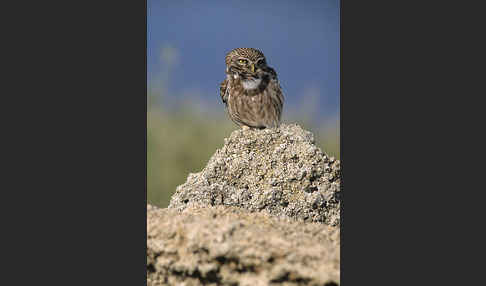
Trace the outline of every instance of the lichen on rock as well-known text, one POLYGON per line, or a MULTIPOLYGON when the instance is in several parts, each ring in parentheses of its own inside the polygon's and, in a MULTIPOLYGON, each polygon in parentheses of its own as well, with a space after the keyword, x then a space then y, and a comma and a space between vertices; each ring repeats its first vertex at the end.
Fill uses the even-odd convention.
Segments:
POLYGON ((178 187, 170 202, 169 208, 181 210, 194 205, 216 206, 220 205, 241 207, 250 211, 263 211, 275 216, 307 221, 324 223, 333 226, 340 225, 341 189, 340 161, 327 157, 315 144, 313 135, 296 124, 282 124, 279 128, 256 130, 236 130, 226 139, 222 148, 218 149, 201 172, 189 175, 186 182, 178 187))

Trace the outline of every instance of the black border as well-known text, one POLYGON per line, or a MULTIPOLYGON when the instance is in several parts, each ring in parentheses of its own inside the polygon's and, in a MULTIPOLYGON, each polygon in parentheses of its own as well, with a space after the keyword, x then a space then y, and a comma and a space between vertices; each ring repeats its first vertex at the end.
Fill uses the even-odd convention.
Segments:
POLYGON ((482 200, 472 199, 468 190, 477 190, 482 182, 472 185, 471 170, 481 168, 465 162, 477 157, 477 153, 463 150, 471 150, 471 141, 464 139, 485 128, 470 117, 482 113, 471 105, 467 95, 477 96, 479 90, 469 78, 477 78, 477 73, 470 68, 480 56, 474 53, 483 25, 477 25, 482 9, 466 4, 427 1, 411 2, 341 0, 341 153, 343 182, 346 186, 346 211, 342 208, 346 223, 346 231, 341 233, 341 284, 346 285, 364 284, 377 285, 434 285, 467 284, 478 271, 471 271, 478 267, 467 256, 477 252, 478 247, 469 245, 476 239, 464 235, 465 228, 476 229, 468 223, 478 215, 470 212, 483 207, 473 205, 482 200))
POLYGON ((11 252, 2 254, 11 263, 2 280, 11 277, 14 282, 6 281, 2 285, 19 284, 82 285, 143 285, 146 281, 146 201, 146 77, 147 1, 110 2, 84 1, 73 3, 63 3, 55 7, 50 3, 38 3, 7 10, 14 16, 8 28, 13 38, 3 40, 15 47, 7 55, 13 61, 11 74, 20 76, 9 93, 3 93, 12 102, 5 106, 11 111, 9 127, 14 133, 3 133, 4 138, 15 143, 6 149, 11 155, 11 171, 16 171, 19 175, 8 175, 11 187, 4 188, 13 197, 12 201, 2 200, 4 206, 13 208, 8 211, 12 228, 3 230, 12 238, 8 248, 11 252))

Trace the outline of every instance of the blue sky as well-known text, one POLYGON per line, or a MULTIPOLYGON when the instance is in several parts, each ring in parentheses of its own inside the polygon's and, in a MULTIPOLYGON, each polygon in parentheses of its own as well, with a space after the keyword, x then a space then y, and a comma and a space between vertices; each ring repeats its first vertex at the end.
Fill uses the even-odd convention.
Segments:
POLYGON ((299 109, 304 99, 314 95, 313 104, 319 107, 318 117, 339 117, 339 61, 340 55, 339 0, 303 1, 175 1, 148 0, 148 21, 147 63, 149 83, 158 78, 167 67, 167 63, 161 60, 161 52, 164 46, 172 46, 178 54, 178 62, 171 68, 169 90, 171 94, 190 94, 191 89, 198 91, 209 105, 217 108, 220 104, 219 91, 219 84, 224 78, 225 63, 223 58, 227 52, 236 47, 251 47, 259 49, 266 55, 268 64, 276 69, 286 100, 286 108, 299 109))

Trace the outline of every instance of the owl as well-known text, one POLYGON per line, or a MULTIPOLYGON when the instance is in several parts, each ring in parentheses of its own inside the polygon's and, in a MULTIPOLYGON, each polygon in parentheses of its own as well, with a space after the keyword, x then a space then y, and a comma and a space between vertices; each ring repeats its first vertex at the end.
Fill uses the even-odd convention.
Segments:
POLYGON ((236 48, 228 53, 225 58, 226 66, 226 79, 220 84, 220 95, 226 107, 229 116, 232 121, 244 129, 254 128, 259 129, 279 127, 284 100, 283 94, 276 73, 274 69, 268 66, 264 55, 261 51, 251 48, 236 48))

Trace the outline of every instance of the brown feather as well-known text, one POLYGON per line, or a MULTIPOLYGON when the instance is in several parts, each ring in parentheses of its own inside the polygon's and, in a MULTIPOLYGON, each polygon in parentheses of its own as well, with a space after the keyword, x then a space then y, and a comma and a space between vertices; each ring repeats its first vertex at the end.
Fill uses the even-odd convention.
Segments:
POLYGON ((228 82, 226 78, 220 85, 220 95, 223 102, 224 103, 226 104, 227 103, 227 99, 225 93, 226 95, 227 85, 228 82))

